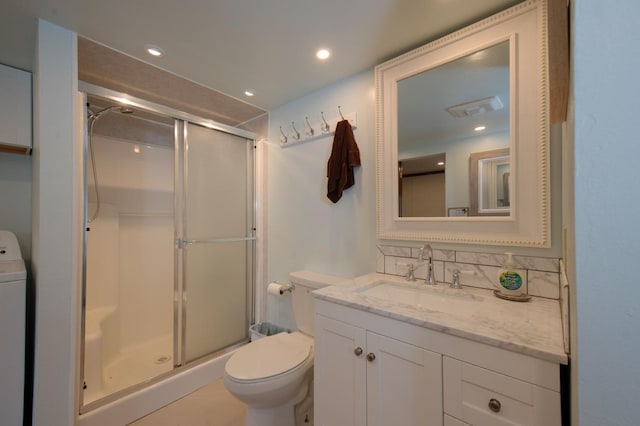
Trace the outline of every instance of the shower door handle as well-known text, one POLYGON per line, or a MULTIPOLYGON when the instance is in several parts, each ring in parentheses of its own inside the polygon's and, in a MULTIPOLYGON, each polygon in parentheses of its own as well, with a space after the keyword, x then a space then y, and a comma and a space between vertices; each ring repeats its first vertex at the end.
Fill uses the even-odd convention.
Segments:
POLYGON ((257 240, 255 236, 251 236, 247 237, 233 237, 229 238, 209 239, 200 240, 194 239, 190 239, 192 240, 180 238, 176 240, 178 248, 183 248, 185 245, 202 244, 225 243, 230 242, 253 241, 257 240))

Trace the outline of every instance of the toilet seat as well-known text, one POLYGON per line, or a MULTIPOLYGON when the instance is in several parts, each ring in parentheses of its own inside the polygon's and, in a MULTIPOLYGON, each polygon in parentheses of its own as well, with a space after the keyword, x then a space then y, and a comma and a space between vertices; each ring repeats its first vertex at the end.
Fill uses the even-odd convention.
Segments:
POLYGON ((231 380, 241 383, 252 383, 264 381, 290 372, 303 365, 312 354, 313 340, 297 331, 293 333, 282 333, 257 340, 237 350, 227 363, 225 367, 226 374, 231 380))

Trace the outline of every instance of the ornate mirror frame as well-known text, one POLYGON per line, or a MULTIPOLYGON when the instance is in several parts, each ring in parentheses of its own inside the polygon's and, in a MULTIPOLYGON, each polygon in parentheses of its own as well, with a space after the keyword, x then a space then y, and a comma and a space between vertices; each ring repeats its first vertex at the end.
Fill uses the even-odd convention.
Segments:
POLYGON ((547 0, 529 0, 421 47, 379 65, 375 69, 376 100, 377 222, 377 237, 381 239, 426 241, 511 246, 550 247, 549 150, 549 133, 547 21, 547 0), (421 218, 399 216, 397 175, 398 153, 397 83, 403 79, 507 40, 510 45, 510 145, 513 186, 510 195, 512 202, 510 216, 447 217, 421 218))

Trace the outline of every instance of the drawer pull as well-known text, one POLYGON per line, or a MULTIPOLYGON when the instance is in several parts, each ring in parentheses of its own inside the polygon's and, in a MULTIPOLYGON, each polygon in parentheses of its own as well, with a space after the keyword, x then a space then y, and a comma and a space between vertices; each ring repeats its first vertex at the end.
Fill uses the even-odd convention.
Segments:
POLYGON ((363 351, 364 350, 360 347, 356 347, 354 350, 354 354, 357 356, 358 356, 362 355, 363 351))
POLYGON ((488 405, 489 409, 494 412, 496 413, 500 412, 501 408, 501 403, 497 400, 493 398, 489 401, 488 405))
POLYGON ((367 354, 367 357, 366 357, 369 362, 373 362, 374 361, 376 357, 375 358, 375 354, 371 353, 367 354))

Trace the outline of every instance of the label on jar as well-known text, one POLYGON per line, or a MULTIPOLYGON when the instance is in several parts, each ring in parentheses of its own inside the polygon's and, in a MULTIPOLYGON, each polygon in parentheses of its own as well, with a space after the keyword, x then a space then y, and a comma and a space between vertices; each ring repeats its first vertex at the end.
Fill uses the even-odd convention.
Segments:
POLYGON ((508 290, 518 290, 522 286, 523 282, 521 275, 517 272, 508 270, 500 274, 499 281, 500 285, 504 288, 508 290))

